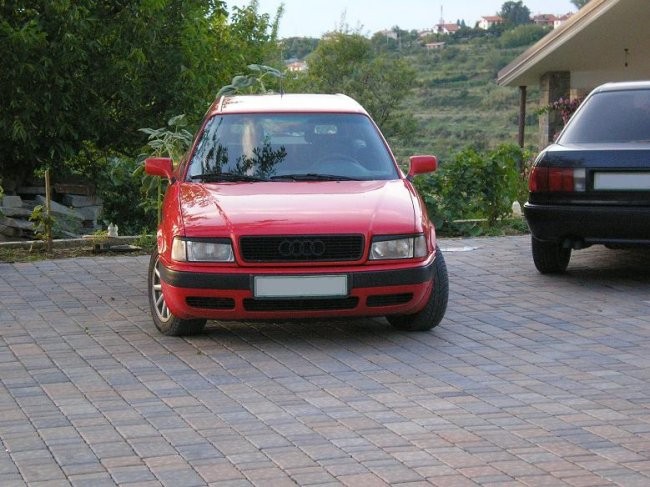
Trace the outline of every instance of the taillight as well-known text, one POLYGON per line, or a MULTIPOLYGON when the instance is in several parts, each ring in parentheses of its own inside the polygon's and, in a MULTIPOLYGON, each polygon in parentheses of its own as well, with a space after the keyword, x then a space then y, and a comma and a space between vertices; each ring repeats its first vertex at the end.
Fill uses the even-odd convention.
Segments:
POLYGON ((580 192, 585 191, 586 169, 578 168, 548 167, 544 167, 534 166, 531 172, 529 180, 529 191, 533 193, 540 192, 580 192))

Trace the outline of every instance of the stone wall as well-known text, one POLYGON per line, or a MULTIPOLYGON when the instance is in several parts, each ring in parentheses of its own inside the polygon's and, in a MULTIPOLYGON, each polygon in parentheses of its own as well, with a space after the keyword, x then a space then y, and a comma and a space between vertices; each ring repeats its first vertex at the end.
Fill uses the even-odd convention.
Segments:
MULTIPOLYGON (((101 227, 100 221, 102 210, 102 200, 92 192, 87 185, 56 185, 53 200, 50 205, 51 213, 54 218, 54 238, 72 238, 91 233, 101 227)), ((29 219, 35 207, 39 205, 46 206, 45 188, 37 186, 16 188, 15 194, 4 196, 0 201, 0 241, 25 240, 30 240, 34 238, 34 224, 29 219)))

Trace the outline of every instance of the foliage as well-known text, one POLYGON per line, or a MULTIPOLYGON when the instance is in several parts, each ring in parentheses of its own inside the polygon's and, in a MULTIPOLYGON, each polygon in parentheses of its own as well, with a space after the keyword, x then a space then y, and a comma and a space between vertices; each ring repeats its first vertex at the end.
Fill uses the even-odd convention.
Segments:
POLYGON ((467 148, 456 154, 452 161, 445 164, 431 177, 417 179, 416 184, 427 205, 430 215, 438 230, 452 234, 483 234, 485 226, 492 227, 500 220, 510 215, 513 201, 521 202, 526 190, 525 163, 531 155, 517 146, 510 144, 504 144, 483 154, 472 148, 467 148))
POLYGON ((0 114, 0 171, 8 180, 15 173, 23 177, 41 162, 72 155, 74 140, 92 136, 92 105, 89 90, 74 92, 74 80, 86 79, 90 71, 89 61, 97 47, 97 43, 90 41, 93 28, 88 20, 88 1, 70 2, 61 1, 35 2, 28 6, 24 2, 7 0, 0 3, 0 106, 4 107, 0 114), (82 46, 80 39, 88 40, 87 46, 82 46))
POLYGON ((139 234, 135 240, 134 239, 133 245, 140 247, 144 250, 150 252, 155 248, 156 244, 156 235, 154 234, 144 232, 139 234))
MULTIPOLYGON (((283 73, 276 69, 265 65, 252 64, 247 67, 253 73, 248 75, 237 75, 233 78, 231 83, 222 87, 217 94, 217 98, 224 95, 239 93, 259 93, 263 94, 272 92, 264 82, 264 77, 270 77, 279 80, 281 84, 284 77, 283 73)), ((282 91, 282 87, 280 84, 280 91, 282 91)))
POLYGON ((402 54, 415 52, 422 47, 419 35, 416 30, 409 31, 403 30, 396 26, 389 31, 377 32, 371 38, 372 47, 376 53, 394 53, 392 54, 402 53, 402 54))
POLYGON ((285 38, 280 41, 280 47, 282 55, 282 59, 286 60, 297 59, 305 59, 311 52, 315 50, 320 40, 319 38, 303 37, 288 37, 290 38, 285 38))
MULTIPOLYGON (((222 86, 233 73, 240 72, 250 63, 262 63, 278 58, 280 52, 277 37, 278 24, 284 10, 282 4, 277 10, 273 18, 268 13, 258 13, 259 5, 257 0, 251 0, 246 7, 234 7, 230 24, 219 44, 213 47, 217 50, 215 69, 223 75, 219 79, 218 87, 222 86), (229 59, 228 64, 222 64, 222 62, 229 59)), ((212 90, 212 94, 216 93, 216 88, 212 90)))
POLYGON ((311 91, 329 93, 344 93, 354 98, 362 104, 388 136, 399 134, 404 123, 408 124, 409 116, 398 117, 396 113, 407 94, 414 88, 416 73, 408 61, 385 54, 377 54, 373 51, 371 41, 359 34, 338 31, 327 34, 307 60, 309 68, 306 81, 307 89, 311 91))
POLYGON ((317 48, 310 56, 308 60, 308 76, 315 91, 328 92, 346 92, 342 89, 353 80, 355 75, 360 68, 370 62, 373 56, 370 41, 362 35, 357 33, 333 32, 327 34, 319 43, 317 48))
POLYGON ((99 151, 133 153, 143 144, 137 128, 152 126, 176 113, 191 113, 190 123, 196 123, 216 92, 233 74, 252 62, 262 63, 277 53, 276 37, 280 8, 274 20, 267 14, 258 14, 256 0, 244 8, 234 8, 230 23, 223 0, 154 0, 137 2, 92 0, 29 2, 6 0, 0 3, 0 114, 0 174, 19 182, 37 168, 50 167, 58 174, 89 140, 99 151))
POLYGON ((530 23, 530 9, 525 6, 521 0, 515 1, 510 0, 505 2, 502 6, 499 15, 503 20, 505 25, 510 26, 515 26, 530 23))
MULTIPOLYGON (((151 156, 170 157, 174 163, 178 163, 191 145, 194 136, 186 129, 187 123, 184 113, 169 119, 166 127, 156 129, 144 128, 139 130, 149 135, 147 145, 151 156)), ((133 178, 139 178, 141 183, 140 190, 142 197, 139 207, 147 214, 151 213, 155 210, 157 217, 156 223, 160 224, 162 198, 164 190, 163 184, 167 184, 159 177, 153 177, 144 173, 144 166, 142 162, 132 173, 133 178)), ((141 155, 139 159, 143 162, 147 155, 141 155)))
POLYGON ((95 231, 90 235, 90 240, 94 249, 101 246, 108 242, 109 236, 107 230, 99 229, 95 231))
POLYGON ((105 163, 105 169, 97 177, 97 188, 103 199, 103 218, 105 223, 112 222, 118 224, 122 234, 131 235, 139 233, 143 229, 150 229, 155 227, 156 219, 155 212, 151 209, 156 207, 156 196, 150 188, 143 185, 141 179, 138 175, 141 165, 136 159, 129 157, 109 156, 105 163))
POLYGON ((55 235, 55 226, 56 220, 52 214, 47 212, 45 207, 42 205, 35 206, 29 219, 34 223, 34 229, 33 227, 34 234, 37 238, 47 243, 48 250, 51 250, 52 244, 52 240, 55 235))
MULTIPOLYGON (((443 49, 429 50, 422 48, 416 53, 401 57, 418 73, 412 89, 407 93, 395 115, 405 114, 417 121, 417 133, 409 143, 389 133, 389 140, 397 157, 403 162, 411 154, 436 154, 444 165, 464 148, 472 147, 479 151, 486 151, 503 142, 517 142, 519 94, 516 88, 502 87, 496 84, 497 72, 525 50, 527 46, 508 48, 501 45, 501 38, 477 28, 480 36, 473 38, 461 38, 456 34, 444 37, 447 43, 443 49)), ((525 147, 537 147, 539 88, 535 85, 528 87, 525 147)))
POLYGON ((550 30, 550 28, 535 24, 522 24, 504 32, 499 39, 499 44, 506 48, 510 48, 524 46, 528 46, 536 42, 547 34, 550 30))
POLYGON ((564 126, 583 101, 582 97, 573 99, 561 97, 548 105, 543 107, 538 110, 538 114, 548 113, 552 111, 560 113, 564 126))
POLYGON ((193 135, 187 128, 188 124, 184 114, 174 116, 168 120, 166 127, 156 129, 148 128, 141 128, 140 131, 148 135, 148 139, 147 146, 153 151, 152 156, 166 156, 172 158, 173 161, 178 162, 182 156, 189 147, 193 139, 193 135))

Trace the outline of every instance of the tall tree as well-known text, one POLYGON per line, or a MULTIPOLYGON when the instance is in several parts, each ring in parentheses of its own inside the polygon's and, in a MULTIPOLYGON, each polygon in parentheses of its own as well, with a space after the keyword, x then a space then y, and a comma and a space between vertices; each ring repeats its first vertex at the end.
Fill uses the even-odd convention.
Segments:
POLYGON ((257 2, 253 0, 246 8, 235 8, 230 20, 223 0, 0 0, 0 107, 0 174, 18 179, 31 173, 34 168, 49 166, 61 173, 68 160, 87 144, 98 149, 131 153, 144 144, 143 135, 138 128, 160 126, 173 115, 186 112, 190 121, 197 121, 220 88, 238 71, 243 70, 247 64, 264 62, 273 55, 276 44, 278 14, 275 19, 257 13, 257 2))
POLYGON ((7 0, 0 2, 0 104, 3 108, 0 112, 0 172, 8 181, 11 169, 23 176, 43 161, 70 156, 75 141, 93 136, 92 120, 95 107, 92 89, 78 90, 76 85, 93 73, 90 64, 98 53, 100 45, 94 37, 95 27, 90 18, 91 0, 81 0, 76 2, 7 0))
POLYGON ((528 23, 530 22, 530 10, 525 6, 521 0, 517 1, 508 1, 503 4, 499 14, 503 19, 505 24, 511 26, 515 26, 528 23))
POLYGON ((383 54, 376 55, 372 48, 372 41, 357 33, 348 33, 339 31, 327 34, 320 42, 315 50, 308 58, 308 83, 307 90, 334 93, 344 93, 358 100, 370 113, 376 121, 388 135, 399 131, 399 124, 395 117, 397 109, 410 90, 414 88, 416 74, 410 64, 399 58, 383 54))

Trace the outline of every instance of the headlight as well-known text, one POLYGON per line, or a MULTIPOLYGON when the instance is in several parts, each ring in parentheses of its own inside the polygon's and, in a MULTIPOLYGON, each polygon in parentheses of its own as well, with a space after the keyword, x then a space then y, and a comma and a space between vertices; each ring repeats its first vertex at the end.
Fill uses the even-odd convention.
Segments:
POLYGON ((370 260, 397 259, 403 259, 426 256, 427 252, 426 239, 422 234, 418 236, 393 238, 389 237, 376 237, 373 241, 370 252, 370 260))
POLYGON ((186 239, 175 236, 172 247, 172 259, 177 261, 200 262, 234 262, 234 256, 231 243, 229 239, 186 239))

